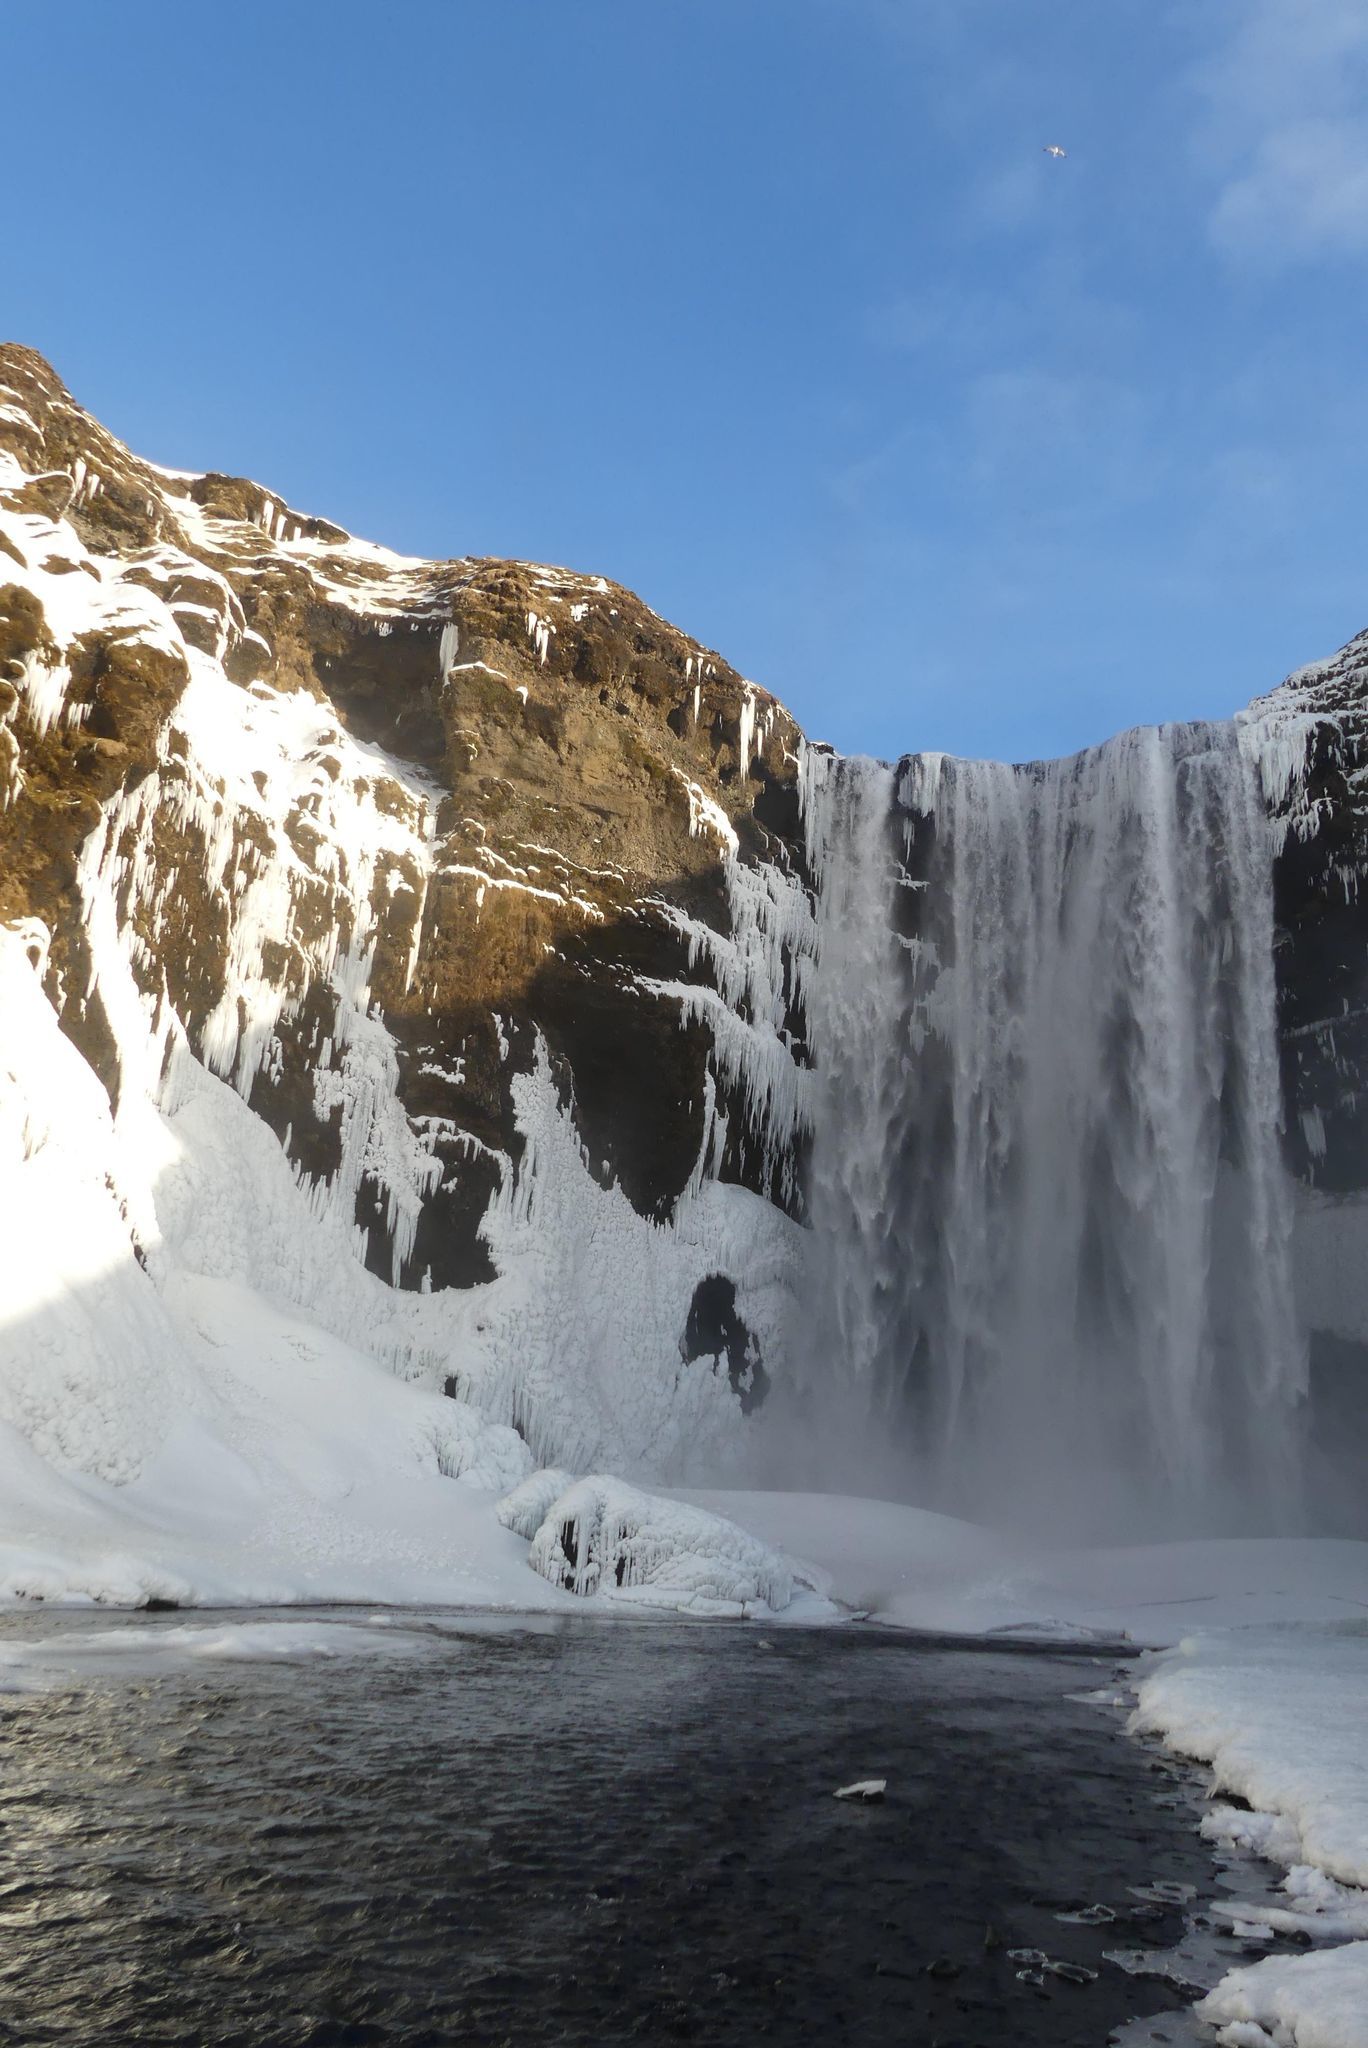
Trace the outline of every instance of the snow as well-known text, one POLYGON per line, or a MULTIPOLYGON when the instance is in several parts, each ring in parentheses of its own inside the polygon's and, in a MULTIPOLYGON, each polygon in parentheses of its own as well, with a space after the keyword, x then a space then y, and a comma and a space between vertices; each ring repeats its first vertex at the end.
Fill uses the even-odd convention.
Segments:
POLYGON ((710 831, 730 854, 735 855, 740 847, 735 829, 725 811, 695 782, 673 766, 671 772, 684 789, 689 807, 691 837, 699 837, 710 831))
POLYGON ((1368 2048, 1368 1942, 1359 1942, 1322 1952, 1292 1957, 1274 1956, 1233 1971, 1196 2006, 1198 2016, 1216 2029, 1222 2048, 1368 2048))
MULTIPOLYGON (((575 1593, 711 1616, 740 1616, 787 1608, 793 1594, 793 1570, 785 1556, 718 1514, 638 1489, 610 1476, 595 1475, 575 1482, 552 1499, 531 1541, 530 1563, 544 1578, 575 1593)), ((512 1511, 523 1521, 526 1491, 512 1511)))
MULTIPOLYGON (((115 799, 81 854, 80 885, 97 989, 119 1046, 122 1087, 117 1129, 102 1110, 83 1125, 90 1154, 70 1198, 101 1273, 89 1274, 58 1224, 71 1177, 52 1153, 50 1224, 13 1299, 16 1350, 41 1284, 73 1328, 45 1333, 2 1396, 13 1422, 77 1468, 110 1482, 137 1474, 157 1415, 184 1399, 183 1344, 169 1305, 182 1279, 224 1280, 341 1340, 399 1379, 433 1390, 450 1382, 494 1424, 522 1418, 537 1455, 647 1474, 725 1467, 738 1416, 732 1389, 705 1364, 681 1374, 678 1343, 697 1282, 714 1270, 738 1277, 738 1308, 764 1342, 777 1346, 797 1252, 794 1226, 754 1196, 711 1180, 724 1132, 709 1123, 693 1181, 670 1224, 646 1221, 591 1171, 542 1052, 518 1085, 518 1118, 534 1164, 491 1154, 504 1185, 485 1226, 500 1277, 487 1287, 439 1297, 394 1292, 363 1269, 368 1245, 354 1218, 363 1175, 384 1187, 390 1277, 404 1268, 421 1204, 445 1168, 435 1148, 446 1127, 406 1116, 398 1099, 397 1051, 370 994, 379 909, 412 921, 411 981, 427 898, 442 864, 434 823, 441 792, 416 769, 350 737, 314 696, 229 683, 218 658, 184 646, 176 620, 153 592, 134 586, 128 628, 182 650, 190 674, 155 772, 115 799), (244 1101, 259 1073, 275 1074, 299 991, 311 985, 330 992, 337 1010, 314 1056, 314 1109, 340 1121, 341 1164, 327 1183, 296 1175, 244 1101), (194 1057, 176 1013, 153 993, 158 943, 183 917, 182 871, 162 850, 177 839, 227 926, 227 973, 194 1057), (72 1358, 88 1357, 89 1401, 66 1396, 72 1358), (119 1391, 130 1346, 143 1392, 119 1391), (581 1312, 582 1289, 595 1290, 595 1312, 581 1312)), ((62 696, 65 646, 124 601, 108 564, 94 564, 69 526, 38 520, 42 553, 56 546, 100 572, 41 583, 56 656, 35 684, 62 696)), ((15 1048, 21 1098, 36 1091, 47 1058, 75 1072, 49 1012, 24 1000, 3 1021, 27 1019, 40 1039, 15 1048)), ((224 632, 242 616, 225 580, 174 548, 155 548, 142 565, 159 587, 186 570, 222 591, 224 632)), ((476 886, 542 893, 525 872, 495 858, 461 875, 476 886)), ((545 895, 600 916, 551 848, 558 878, 545 895)), ((389 564, 375 600, 405 589, 409 566, 389 564)), ((98 1102, 89 1074, 71 1085, 98 1102)))
POLYGON ((803 1239, 798 1227, 749 1190, 696 1173, 666 1224, 641 1217, 620 1187, 599 1185, 561 1101, 545 1047, 537 1045, 530 1071, 514 1076, 511 1089, 525 1148, 494 1200, 483 1228, 500 1276, 473 1308, 463 1361, 486 1413, 516 1415, 537 1461, 588 1470, 610 1467, 636 1479, 726 1473, 744 1464, 758 1418, 742 1419, 727 1379, 704 1360, 681 1367, 679 1345, 695 1287, 710 1272, 736 1276, 738 1312, 771 1355, 779 1350, 803 1239))
POLYGON ((543 619, 533 610, 529 610, 526 615, 527 634, 540 666, 545 667, 548 657, 551 636, 556 633, 557 629, 554 623, 548 619, 543 619))
MULTIPOLYGON (((0 1239, 6 1257, 0 1325, 0 1594, 135 1603, 154 1597, 194 1603, 381 1598, 532 1607, 570 1600, 528 1570, 525 1544, 499 1525, 492 1506, 550 1448, 572 1446, 580 1471, 604 1455, 628 1470, 688 1446, 715 1467, 737 1432, 735 1397, 706 1361, 681 1372, 677 1344, 699 1276, 730 1267, 744 1275, 738 1298, 751 1325, 773 1340, 790 1285, 796 1229, 744 1190, 702 1181, 682 1199, 674 1229, 640 1218, 620 1191, 597 1185, 542 1054, 515 1086, 528 1145, 489 1222, 501 1278, 463 1295, 396 1294, 358 1261, 348 1206, 294 1174, 275 1139, 235 1091, 192 1058, 182 1041, 148 1037, 147 1011, 120 968, 109 921, 92 920, 106 1002, 127 1056, 118 1120, 41 991, 47 934, 35 923, 0 933, 0 1239), (481 1411, 434 1391, 452 1378, 481 1411), (524 1435, 497 1419, 519 1409, 524 1435)), ((378 1086, 361 1099, 371 1117, 387 1097, 378 1086)))
MULTIPOLYGON (((389 937, 411 931, 408 978, 412 985, 423 918, 445 872, 435 819, 443 792, 415 767, 355 740, 313 695, 229 682, 220 657, 243 612, 224 575, 171 545, 144 550, 139 571, 161 591, 183 574, 217 592, 218 654, 186 647, 176 618, 152 589, 122 589, 120 564, 91 558, 68 523, 6 514, 26 561, 62 552, 92 575, 23 574, 42 594, 53 653, 29 684, 30 711, 62 716, 70 643, 119 611, 130 633, 180 651, 189 675, 153 773, 113 800, 80 855, 79 885, 97 992, 119 1048, 119 1118, 59 1034, 21 952, 7 951, 0 1042, 10 1029, 17 1115, 67 1087, 88 1104, 70 1146, 5 1183, 26 1255, 3 1330, 9 1358, 0 1416, 63 1470, 122 1489, 137 1481, 158 1441, 159 1419, 220 1396, 221 1359, 198 1359, 181 1326, 202 1283, 222 1283, 299 1326, 301 1345, 339 1343, 404 1389, 455 1388, 484 1425, 518 1424, 533 1460, 649 1478, 739 1470, 751 1435, 726 1376, 705 1361, 681 1370, 678 1346, 696 1286, 712 1272, 735 1277, 739 1312, 765 1349, 778 1353, 802 1239, 789 1219, 744 1189, 715 1181, 727 1134, 713 1081, 694 1175, 668 1223, 644 1219, 590 1167, 542 1047, 514 1086, 522 1157, 481 1150, 501 1181, 483 1230, 499 1277, 473 1290, 397 1292, 365 1268, 373 1249, 355 1214, 362 1179, 382 1190, 387 1277, 397 1279, 411 1256, 420 1208, 463 1144, 448 1122, 404 1114, 397 1049, 370 988, 382 911, 389 937), (340 1166, 327 1180, 297 1173, 245 1100, 261 1075, 277 1076, 302 993, 312 988, 334 1005, 313 1054, 313 1110, 340 1132, 340 1166), (195 880, 225 932, 226 969, 192 1051, 182 1021, 158 988, 161 944, 181 929, 186 879, 195 880), (80 1246, 61 1221, 81 1217, 80 1246)), ((740 1046, 718 1061, 755 1075, 746 1113, 763 1121, 777 1097, 764 1058, 791 1093, 798 1086, 773 1021, 782 1010, 785 905, 750 898, 739 866, 729 880, 741 922, 734 961, 756 1007, 758 1056, 740 1046)), ((436 613, 432 567, 351 542, 289 544, 321 580, 356 573, 351 597, 372 615, 421 605, 444 664, 457 650, 436 613)), ((500 859, 456 862, 458 887, 529 892, 601 916, 551 847, 552 875, 500 859)), ((168 488, 168 501, 192 542, 214 561, 265 563, 258 526, 210 517, 168 488)), ((451 1402, 426 1455, 501 1492, 517 1474, 458 1442, 451 1402)), ((138 1572, 105 1574, 85 1555, 72 1562, 73 1584, 140 1586, 138 1572)), ((204 1567, 183 1568, 155 1566, 198 1584, 204 1567)))
MULTIPOLYGON (((95 630, 135 638, 174 656, 184 645, 173 617, 158 597, 124 575, 122 565, 106 561, 97 565, 81 545, 69 523, 32 512, 18 513, 0 507, 0 532, 20 560, 22 581, 43 606, 47 646, 25 660, 17 682, 29 716, 40 735, 60 723, 79 724, 79 715, 67 712, 66 697, 72 678, 67 654, 80 634, 95 630), (69 573, 85 566, 91 575, 69 573)), ((11 458, 0 454, 0 489, 27 480, 11 458)))
POLYGON ((1120 1547, 1049 1548, 1016 1535, 903 1504, 836 1494, 685 1489, 679 1497, 731 1516, 799 1562, 818 1587, 844 1608, 865 1611, 880 1624, 958 1635, 1016 1632, 1067 1640, 1126 1638, 1141 1645, 1172 1645, 1196 1627, 1238 1629, 1286 1621, 1336 1623, 1363 1604, 1368 1583, 1368 1543, 1327 1539, 1210 1540, 1120 1547))
MULTIPOLYGON (((1332 658, 1305 666, 1287 679, 1279 689, 1254 702, 1235 718, 1243 751, 1256 767, 1272 819, 1276 843, 1281 847, 1289 832, 1303 840, 1316 833, 1332 800, 1327 789, 1315 796, 1305 774, 1317 745, 1323 743, 1330 758, 1348 767, 1347 729, 1360 715, 1349 708, 1361 701, 1368 636, 1361 635, 1332 658)), ((1357 886, 1357 872, 1351 868, 1341 876, 1348 898, 1357 886)))
POLYGON ((1343 1622, 1338 1629, 1243 1630, 1226 1636, 1188 1639, 1143 1679, 1134 1726, 1162 1734, 1169 1746, 1212 1763, 1214 1788, 1238 1794, 1259 1812, 1283 1817, 1295 1829, 1299 1847, 1295 1862, 1309 1864, 1345 1885, 1368 1886, 1368 1619, 1343 1622))
POLYGON ((308 1230, 345 1322, 348 1277, 353 1311, 388 1291, 356 1264, 329 1256, 327 1225, 309 1209, 271 1137, 227 1087, 195 1068, 183 1076, 180 1115, 166 1119, 134 1099, 114 1122, 100 1086, 61 1031, 40 987, 32 930, 0 933, 0 1240, 5 1250, 0 1362, 0 1595, 138 1603, 156 1597, 188 1603, 370 1598, 542 1605, 515 1541, 494 1523, 490 1497, 522 1478, 533 1462, 518 1434, 391 1372, 268 1291, 272 1275, 261 1251, 308 1261, 308 1230))
POLYGON ((496 1507, 498 1521, 530 1543, 556 1502, 575 1482, 575 1475, 564 1468, 542 1468, 531 1474, 510 1490, 496 1507))
MULTIPOLYGON (((1281 1888, 1286 1905, 1232 1902, 1217 1911, 1231 1926, 1296 1934, 1334 1945, 1294 1958, 1276 1956, 1229 1973, 1196 2010, 1235 2048, 1364 2048, 1368 2041, 1368 1939, 1368 1846, 1368 1618, 1331 1625, 1244 1629, 1187 1638, 1142 1676, 1132 1729, 1160 1735, 1168 1747, 1211 1764, 1213 1790, 1239 1796, 1253 1811, 1217 1803, 1202 1823, 1209 1839, 1288 1866, 1281 1888)), ((1367 1580, 1361 1572, 1353 1605, 1364 1610, 1367 1580)))
MULTIPOLYGON (((796 1059, 787 1019, 806 1002, 817 933, 810 898, 797 878, 773 867, 750 867, 741 862, 733 849, 724 865, 731 931, 726 935, 660 900, 653 907, 686 941, 689 969, 705 965, 712 983, 654 979, 641 984, 680 1004, 682 1018, 706 1024, 711 1037, 710 1068, 715 1081, 730 1084, 739 1097, 746 1126, 762 1160, 766 1184, 779 1187, 787 1199, 797 1194, 801 1139, 812 1128, 812 1074, 796 1059)), ((703 1158, 723 1156, 726 1133, 713 1096, 709 1117, 721 1126, 704 1137, 703 1158)))
POLYGON ((178 1623, 66 1631, 42 1637, 6 1636, 0 1639, 0 1692, 45 1690, 72 1680, 85 1683, 101 1675, 122 1677, 181 1665, 220 1661, 247 1662, 415 1653, 426 1645, 418 1632, 391 1628, 385 1616, 369 1625, 348 1621, 285 1621, 178 1623))

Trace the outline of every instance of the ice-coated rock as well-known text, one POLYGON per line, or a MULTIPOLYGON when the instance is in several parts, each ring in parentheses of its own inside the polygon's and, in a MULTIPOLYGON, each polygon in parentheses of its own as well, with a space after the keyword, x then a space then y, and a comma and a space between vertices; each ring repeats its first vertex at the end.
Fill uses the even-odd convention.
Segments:
POLYGON ((888 1781, 882 1777, 857 1781, 837 1789, 833 1795, 836 1799, 845 1800, 876 1801, 884 1797, 888 1781))
MULTIPOLYGON (((579 1595, 603 1595, 699 1613, 734 1614, 787 1608, 793 1593, 794 1569, 784 1556, 724 1518, 696 1507, 643 1491, 614 1477, 594 1475, 573 1482, 552 1499, 531 1542, 530 1563, 545 1579, 579 1595)), ((561 1476, 539 1474, 513 1497, 513 1514, 522 1516, 523 1501, 539 1479, 561 1476)))
POLYGON ((560 1468, 542 1468, 531 1473, 501 1499, 496 1508, 498 1519, 503 1525, 529 1542, 534 1538, 553 1505, 574 1484, 575 1474, 560 1468))

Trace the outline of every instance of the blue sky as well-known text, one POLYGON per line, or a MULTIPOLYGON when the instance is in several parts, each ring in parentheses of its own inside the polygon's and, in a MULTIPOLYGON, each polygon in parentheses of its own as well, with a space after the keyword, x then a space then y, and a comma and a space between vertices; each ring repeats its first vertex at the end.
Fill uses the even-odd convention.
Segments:
POLYGON ((1368 410, 1368 0, 426 0, 0 0, 5 50, 5 222, 0 328, 48 354, 79 398, 141 452, 171 464, 251 473, 299 505, 409 552, 515 554, 614 575, 784 698, 813 735, 885 756, 920 747, 1016 758, 1067 751, 1138 721, 1223 714, 1368 624, 1362 470, 1368 410))

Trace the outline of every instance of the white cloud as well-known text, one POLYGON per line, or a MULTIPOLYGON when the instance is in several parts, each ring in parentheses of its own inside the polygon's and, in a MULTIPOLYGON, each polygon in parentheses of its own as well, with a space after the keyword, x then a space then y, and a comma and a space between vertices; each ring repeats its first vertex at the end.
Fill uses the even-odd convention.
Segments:
POLYGON ((1275 258, 1368 250, 1368 123, 1311 119, 1280 126, 1262 139, 1247 170, 1225 183, 1212 214, 1211 230, 1218 243, 1229 250, 1275 258))
POLYGON ((1230 256, 1272 263, 1368 252, 1368 0, 1229 0, 1221 12, 1224 35, 1195 78, 1206 105, 1201 144, 1219 185, 1209 219, 1213 239, 1230 256))

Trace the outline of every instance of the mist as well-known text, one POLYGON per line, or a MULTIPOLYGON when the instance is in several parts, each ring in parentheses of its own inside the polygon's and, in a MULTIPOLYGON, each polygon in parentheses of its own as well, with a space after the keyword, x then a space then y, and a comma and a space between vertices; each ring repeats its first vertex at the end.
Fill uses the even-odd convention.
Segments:
POLYGON ((813 753, 806 785, 807 834, 819 891, 807 1006, 815 1083, 808 1191, 811 1243, 786 1378, 765 1431, 768 1478, 878 1493, 1063 1540, 1130 1541, 1193 1535, 1290 1533, 1308 1524, 1303 1458, 1308 1352, 1293 1298, 1291 1182, 1283 1161, 1273 962, 1272 841, 1255 765, 1231 723, 1140 729, 1064 761, 1016 767, 921 754, 894 766, 813 753))

